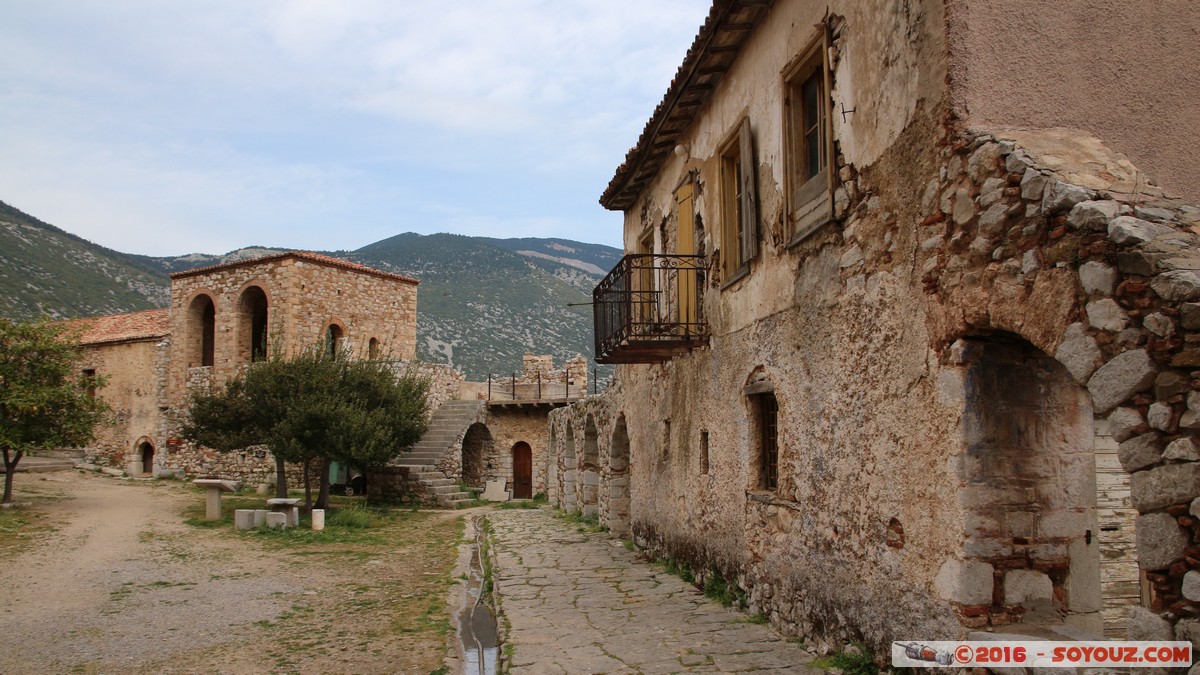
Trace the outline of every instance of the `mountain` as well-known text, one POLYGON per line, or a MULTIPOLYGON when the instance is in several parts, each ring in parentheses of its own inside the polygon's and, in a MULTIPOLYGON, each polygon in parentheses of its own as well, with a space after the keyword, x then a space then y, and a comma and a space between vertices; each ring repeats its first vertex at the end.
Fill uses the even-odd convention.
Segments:
MULTIPOLYGON (((578 352, 592 358, 592 321, 589 303, 591 290, 621 256, 619 249, 561 239, 498 239, 446 234, 422 235, 406 232, 352 251, 327 251, 323 253, 389 271, 412 275, 421 281, 418 293, 418 355, 428 362, 453 364, 476 382, 490 375, 503 376, 520 369, 523 352, 552 354, 558 365, 578 352)), ((251 246, 221 255, 197 254, 159 258, 117 252, 93 244, 0 203, 0 317, 32 318, 44 312, 55 318, 107 314, 165 306, 169 300, 169 273, 256 257, 287 249, 251 246)))
POLYGON ((448 234, 420 235, 407 232, 350 252, 332 253, 363 264, 413 276, 422 281, 418 294, 418 350, 427 361, 453 363, 473 378, 484 378, 489 374, 506 375, 521 368, 521 356, 527 351, 552 354, 558 364, 579 352, 592 357, 591 314, 590 307, 568 305, 590 302, 590 290, 603 275, 586 272, 564 262, 554 262, 498 246, 492 240, 448 234))
POLYGON ((170 298, 165 277, 131 261, 126 255, 91 243, 0 202, 0 316, 18 319, 30 319, 42 316, 61 318, 119 313, 165 306, 170 298))

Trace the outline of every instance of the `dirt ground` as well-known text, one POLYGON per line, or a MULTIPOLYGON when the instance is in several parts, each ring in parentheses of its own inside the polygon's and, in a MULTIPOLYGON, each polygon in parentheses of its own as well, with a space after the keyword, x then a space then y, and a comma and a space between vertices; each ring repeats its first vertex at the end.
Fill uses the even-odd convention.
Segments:
POLYGON ((187 511, 202 513, 204 495, 184 483, 138 482, 73 471, 16 476, 16 514, 30 524, 0 532, 0 673, 251 673, 278 672, 431 673, 454 651, 447 599, 455 580, 462 515, 458 512, 399 512, 368 529, 321 535, 296 529, 289 537, 234 532, 231 525, 212 528, 186 523, 187 511))

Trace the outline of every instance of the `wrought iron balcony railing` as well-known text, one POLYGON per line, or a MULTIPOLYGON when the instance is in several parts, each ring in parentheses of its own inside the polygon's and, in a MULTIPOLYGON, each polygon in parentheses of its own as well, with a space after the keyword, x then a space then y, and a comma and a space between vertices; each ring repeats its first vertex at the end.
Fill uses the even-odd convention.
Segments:
POLYGON ((596 363, 651 363, 662 362, 707 342, 708 326, 702 315, 701 298, 705 265, 704 256, 688 255, 631 254, 624 257, 593 291, 596 363))

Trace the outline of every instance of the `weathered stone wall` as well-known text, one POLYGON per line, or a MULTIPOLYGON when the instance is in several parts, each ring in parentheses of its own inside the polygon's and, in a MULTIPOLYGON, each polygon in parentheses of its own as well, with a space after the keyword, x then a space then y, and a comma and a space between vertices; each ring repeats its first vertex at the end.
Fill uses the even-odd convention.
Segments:
POLYGON ((835 221, 790 242, 783 176, 786 152, 780 75, 812 39, 796 28, 821 22, 826 7, 798 1, 776 3, 680 143, 688 152, 671 157, 626 214, 625 241, 631 251, 649 229, 665 253, 674 247, 674 190, 688 171, 697 172, 696 213, 709 261, 720 257, 719 145, 749 116, 758 164, 760 251, 744 278, 724 279, 714 263, 700 301, 712 334, 709 344, 658 366, 621 366, 608 393, 552 415, 551 492, 565 509, 597 508, 602 521, 620 522, 620 508, 603 506, 628 481, 630 525, 636 542, 706 575, 717 571, 743 588, 751 608, 822 648, 861 638, 877 649, 910 635, 964 636, 973 628, 1024 622, 1100 631, 1107 546, 1128 546, 1099 533, 1094 427, 1104 427, 1131 479, 1130 498, 1119 479, 1107 486, 1104 522, 1127 528, 1126 499, 1138 511, 1138 557, 1154 588, 1150 609, 1175 620, 1194 612, 1184 580, 1193 566, 1196 521, 1188 506, 1200 493, 1193 436, 1200 423, 1200 394, 1191 395, 1200 353, 1200 258, 1194 231, 1200 213, 1135 185, 1136 169, 1097 140, 1077 131, 1007 132, 959 131, 945 87, 945 25, 941 3, 832 3, 835 221), (768 391, 778 405, 778 486, 763 486, 763 402, 768 391), (589 453, 599 457, 600 482, 594 505, 586 476, 589 453), (610 465, 628 436, 629 473, 610 465))
POLYGON ((415 355, 416 283, 290 256, 274 256, 263 261, 227 265, 206 271, 172 276, 171 331, 174 338, 171 359, 171 404, 182 405, 190 369, 202 366, 197 305, 199 296, 209 296, 215 306, 212 381, 218 385, 250 361, 250 336, 254 327, 245 303, 250 288, 258 287, 266 297, 268 345, 277 341, 287 353, 322 342, 329 325, 336 324, 342 332, 346 348, 367 357, 371 339, 377 339, 376 356, 411 360, 415 355))
POLYGON ((153 339, 85 346, 79 369, 94 369, 97 376, 107 377, 107 384, 96 391, 112 408, 111 418, 97 426, 95 441, 85 451, 85 458, 88 462, 138 473, 152 473, 153 467, 142 467, 142 457, 136 450, 142 442, 149 442, 158 454, 165 446, 165 436, 161 435, 159 409, 164 402, 165 366, 163 358, 170 342, 160 339, 153 339))

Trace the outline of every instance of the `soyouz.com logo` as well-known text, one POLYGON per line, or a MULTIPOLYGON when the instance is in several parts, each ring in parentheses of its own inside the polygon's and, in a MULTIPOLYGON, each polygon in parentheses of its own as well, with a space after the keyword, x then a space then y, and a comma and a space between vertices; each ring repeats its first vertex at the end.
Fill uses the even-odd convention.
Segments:
POLYGON ((1149 641, 1095 641, 1091 642, 1039 641, 898 641, 892 643, 892 665, 896 667, 1062 667, 1066 668, 1087 667, 1188 667, 1192 665, 1191 642, 1149 641))

